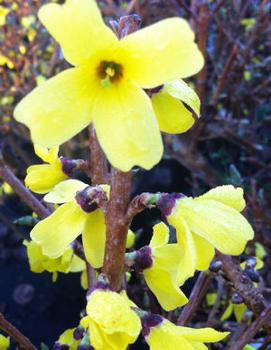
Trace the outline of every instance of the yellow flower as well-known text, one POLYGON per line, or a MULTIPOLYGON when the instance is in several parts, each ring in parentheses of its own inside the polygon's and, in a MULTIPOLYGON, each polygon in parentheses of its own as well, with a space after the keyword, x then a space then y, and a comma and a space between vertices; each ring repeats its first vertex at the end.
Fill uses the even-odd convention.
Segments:
POLYGON ((10 11, 10 10, 2 6, 0 6, 0 26, 2 26, 6 24, 6 17, 10 11))
MULTIPOLYGON (((14 68, 14 64, 13 63, 9 58, 5 56, 0 53, 0 66, 2 66, 6 65, 9 69, 13 69, 14 68)), ((1 18, 0 20, 1 22, 1 18)))
MULTIPOLYGON (((60 257, 71 243, 82 233, 82 239, 87 260, 93 267, 97 268, 101 267, 103 263, 105 240, 105 229, 104 214, 102 210, 93 208, 93 203, 89 203, 88 192, 89 186, 80 181, 71 179, 62 182, 55 186, 53 190, 44 197, 45 201, 58 204, 64 203, 55 210, 55 212, 45 219, 41 221, 35 226, 31 232, 31 239, 41 245, 43 254, 54 259, 60 257)), ((108 192, 108 185, 103 185, 104 190, 108 192)))
POLYGON ((136 268, 139 270, 143 270, 145 280, 148 286, 155 295, 163 308, 168 311, 172 310, 180 306, 185 304, 188 300, 179 287, 179 283, 177 279, 178 275, 180 260, 180 250, 178 244, 168 244, 169 236, 169 228, 163 223, 159 223, 153 227, 153 236, 149 246, 145 246, 135 253, 136 255, 136 268))
POLYGON ((0 335, 0 349, 2 350, 6 350, 8 349, 10 345, 10 341, 9 337, 6 337, 1 334, 0 335))
POLYGON ((39 10, 39 18, 60 45, 67 61, 75 67, 66 70, 38 87, 21 101, 15 110, 15 118, 30 128, 33 142, 48 147, 56 146, 68 140, 92 122, 96 130, 99 141, 111 164, 123 171, 127 171, 136 164, 149 169, 160 160, 163 150, 158 124, 149 98, 143 89, 153 88, 175 79, 188 77, 197 73, 203 67, 203 58, 194 42, 194 34, 186 21, 180 18, 167 19, 131 34, 119 40, 110 28, 105 26, 95 0, 67 0, 63 6, 53 3, 45 5, 39 10))
POLYGON ((42 160, 49 164, 43 164, 33 165, 27 168, 27 175, 25 181, 26 186, 34 192, 42 194, 49 192, 56 184, 66 179, 67 175, 63 172, 62 168, 62 164, 58 156, 58 147, 56 147, 49 149, 35 144, 35 152, 42 160))
POLYGON ((126 294, 123 292, 119 294, 107 289, 95 289, 90 295, 88 299, 87 309, 88 321, 88 325, 90 333, 90 337, 91 345, 97 350, 126 350, 129 344, 131 344, 135 342, 140 332, 141 328, 140 320, 136 313, 130 308, 133 304, 128 298, 126 294))
POLYGON ((164 84, 163 88, 157 93, 153 94, 152 99, 152 103, 159 125, 160 130, 167 133, 182 133, 191 128, 195 121, 193 114, 185 105, 189 106, 193 111, 195 116, 200 117, 200 100, 196 93, 182 80, 174 80, 164 84))
POLYGON ((191 350, 208 349, 204 343, 214 343, 223 340, 230 332, 219 332, 211 328, 206 328, 194 329, 186 327, 181 327, 174 324, 158 315, 147 314, 146 316, 142 318, 143 329, 143 333, 147 342, 150 347, 150 350, 159 350, 170 349, 191 350))
POLYGON ((188 278, 192 276, 196 270, 206 270, 213 258, 215 248, 222 253, 230 255, 239 255, 244 251, 247 241, 253 239, 254 233, 250 225, 247 221, 240 213, 245 207, 245 202, 243 196, 243 189, 227 185, 215 188, 203 195, 195 198, 188 197, 174 198, 169 198, 168 202, 171 201, 171 207, 164 208, 169 224, 176 228, 177 240, 180 247, 182 256, 181 258, 180 271, 178 279, 181 285, 188 278))
POLYGON ((77 329, 75 328, 71 328, 73 329, 68 329, 62 333, 58 340, 56 344, 63 345, 69 346, 68 347, 68 349, 71 350, 75 350, 77 349, 80 342, 80 341, 74 339, 74 331, 77 329))
POLYGON ((41 245, 33 241, 27 242, 29 241, 24 241, 24 245, 26 246, 31 271, 35 273, 41 273, 47 271, 53 273, 53 281, 56 281, 58 271, 64 273, 73 272, 83 272, 86 268, 86 263, 74 254, 72 247, 68 247, 60 257, 53 259, 43 254, 41 245))

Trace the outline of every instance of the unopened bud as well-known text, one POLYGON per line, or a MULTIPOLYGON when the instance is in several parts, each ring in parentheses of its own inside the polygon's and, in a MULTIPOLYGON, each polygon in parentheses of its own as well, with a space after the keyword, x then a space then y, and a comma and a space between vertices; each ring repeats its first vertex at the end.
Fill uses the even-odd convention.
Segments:
POLYGON ((216 261, 212 261, 209 268, 210 271, 215 273, 220 271, 222 267, 222 262, 219 260, 214 260, 216 261))
POLYGON ((244 300, 238 293, 233 293, 232 297, 231 300, 232 298, 232 303, 235 304, 241 304, 245 301, 244 300))

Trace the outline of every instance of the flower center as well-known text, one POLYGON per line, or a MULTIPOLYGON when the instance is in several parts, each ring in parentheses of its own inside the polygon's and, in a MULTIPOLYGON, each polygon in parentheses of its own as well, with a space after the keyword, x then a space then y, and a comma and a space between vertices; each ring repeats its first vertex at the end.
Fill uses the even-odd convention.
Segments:
POLYGON ((123 68, 120 64, 110 61, 101 61, 97 69, 98 76, 101 81, 102 86, 104 87, 108 87, 112 83, 114 83, 118 81, 122 78, 123 74, 123 68))

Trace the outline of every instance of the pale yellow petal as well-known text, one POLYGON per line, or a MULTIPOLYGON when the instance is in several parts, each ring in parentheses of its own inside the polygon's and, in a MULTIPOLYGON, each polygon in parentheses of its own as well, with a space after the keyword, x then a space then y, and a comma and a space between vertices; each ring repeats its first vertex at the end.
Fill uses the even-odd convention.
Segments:
POLYGON ((212 244, 211 244, 205 239, 195 234, 193 234, 193 238, 195 246, 196 252, 196 268, 197 270, 201 270, 203 271, 208 269, 211 262, 214 257, 215 253, 215 250, 212 244))
POLYGON ((167 93, 173 97, 183 102, 187 105, 194 111, 195 115, 199 117, 200 115, 200 100, 196 92, 187 84, 182 80, 181 79, 177 79, 172 81, 171 81, 164 84, 163 91, 167 93))
POLYGON ((14 114, 15 119, 20 122, 25 124, 31 131, 32 142, 49 148, 60 145, 78 133, 90 123, 91 117, 91 109, 93 96, 93 92, 91 80, 89 72, 84 68, 71 68, 55 76, 37 87, 20 102, 15 109, 14 114))
POLYGON ((36 144, 35 143, 34 148, 35 152, 37 156, 38 156, 45 162, 52 164, 57 160, 58 156, 59 147, 57 146, 50 149, 47 148, 36 144))
POLYGON ((198 197, 198 199, 206 199, 218 201, 233 208, 240 212, 244 209, 246 204, 244 198, 244 194, 243 189, 239 187, 235 188, 234 186, 230 185, 222 185, 224 186, 219 186, 210 190, 206 193, 198 197))
POLYGON ((153 226, 153 235, 149 245, 150 247, 155 248, 162 246, 163 246, 168 243, 169 237, 169 229, 167 225, 162 222, 161 222, 153 226))
POLYGON ((70 202, 63 205, 56 209, 56 211, 47 218, 41 221, 33 228, 31 232, 31 236, 32 240, 40 244, 42 248, 43 253, 51 258, 56 258, 62 255, 65 250, 81 233, 83 229, 86 219, 86 215, 75 202, 70 202))
POLYGON ((144 276, 146 283, 150 289, 156 297, 159 303, 165 311, 170 311, 175 309, 178 307, 185 305, 188 301, 187 297, 185 295, 181 290, 181 289, 176 286, 169 277, 169 275, 164 271, 160 270, 156 270, 155 273, 151 273, 148 269, 144 271, 144 276))
POLYGON ((180 213, 187 223, 191 231, 209 241, 213 246, 224 254, 233 255, 240 255, 244 250, 247 242, 253 238, 254 234, 253 229, 245 218, 236 210, 220 202, 209 200, 195 199, 189 198, 185 198, 179 201, 176 213, 180 213))
POLYGON ((104 212, 100 209, 94 210, 94 212, 87 214, 87 220, 86 220, 82 235, 84 249, 87 260, 94 268, 98 268, 102 267, 104 258, 105 240, 106 236, 105 235, 106 228, 105 225, 104 212))
POLYGON ((178 332, 187 340, 191 341, 209 343, 218 342, 224 339, 225 337, 229 335, 229 332, 219 332, 212 328, 203 328, 195 329, 187 327, 178 327, 178 332))
POLYGON ((27 168, 27 175, 25 179, 25 184, 32 192, 43 194, 51 191, 54 186, 58 183, 62 181, 67 177, 62 171, 60 162, 56 162, 53 164, 47 164, 33 165, 27 168))
POLYGON ((140 30, 125 37, 120 43, 127 52, 129 59, 126 69, 128 78, 135 81, 142 87, 147 88, 152 88, 161 85, 166 82, 175 79, 188 77, 197 73, 203 66, 203 57, 194 42, 194 34, 189 26, 188 22, 180 18, 170 18, 158 22, 150 26, 140 30))
POLYGON ((183 285, 185 281, 189 278, 193 276, 196 270, 196 266, 197 260, 195 242, 194 244, 193 236, 185 220, 180 216, 172 216, 174 215, 168 217, 168 222, 176 228, 176 232, 178 244, 180 252, 180 257, 179 270, 178 277, 179 285, 183 285))
POLYGON ((187 130, 191 128, 195 121, 192 114, 184 105, 181 101, 171 96, 167 93, 163 91, 157 93, 153 95, 152 99, 152 103, 159 125, 160 130, 167 133, 174 134, 186 132, 187 130))
POLYGON ((93 114, 93 120, 99 141, 110 163, 115 167, 125 172, 130 170, 133 166, 137 165, 147 169, 152 168, 161 158, 163 150, 162 142, 160 132, 158 126, 149 98, 143 90, 127 82, 123 82, 101 90, 94 107, 93 114))
POLYGON ((169 321, 164 321, 161 325, 152 328, 150 333, 146 340, 150 347, 150 350, 163 350, 168 349, 189 350, 193 350, 192 345, 183 337, 178 333, 178 327, 172 324, 172 328, 169 321))
POLYGON ((90 60, 93 54, 107 46, 112 44, 118 40, 109 27, 105 26, 95 0, 67 0, 64 5, 60 5, 52 3, 43 6, 39 12, 39 17, 41 21, 60 45, 63 51, 65 57, 71 64, 76 65, 84 63, 90 60))
POLYGON ((44 197, 44 201, 51 203, 55 203, 57 204, 69 202, 74 201, 76 193, 85 189, 88 185, 84 183, 81 181, 74 179, 69 179, 65 181, 63 181, 54 186, 54 188, 44 197))

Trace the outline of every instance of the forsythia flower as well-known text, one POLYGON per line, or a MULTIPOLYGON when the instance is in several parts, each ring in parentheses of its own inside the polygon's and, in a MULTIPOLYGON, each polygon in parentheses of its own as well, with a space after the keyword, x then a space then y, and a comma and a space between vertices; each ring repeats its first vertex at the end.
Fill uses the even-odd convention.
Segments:
POLYGON ((136 313, 130 308, 133 304, 128 298, 124 291, 119 294, 107 289, 100 289, 98 288, 93 291, 88 298, 87 310, 88 320, 88 325, 90 333, 90 341, 95 350, 126 350, 129 344, 131 344, 135 342, 140 332, 141 328, 140 320, 136 313))
POLYGON ((180 260, 180 249, 178 244, 168 244, 169 236, 169 228, 163 223, 159 223, 153 227, 153 236, 149 245, 142 248, 135 253, 130 253, 131 255, 136 253, 135 262, 136 266, 139 270, 143 270, 145 280, 148 286, 155 295, 163 308, 168 311, 183 305, 188 301, 186 297, 179 288, 178 275, 180 260))
MULTIPOLYGON (((71 328, 73 329, 68 329, 62 333, 57 342, 56 341, 56 345, 62 345, 67 346, 69 350, 75 350, 77 349, 80 342, 79 340, 74 339, 74 330, 75 332, 76 328, 71 328)), ((59 347, 55 346, 54 348, 58 348, 59 347)), ((60 349, 62 349, 62 348, 61 346, 60 349)), ((64 349, 66 348, 63 347, 63 348, 64 349)))
POLYGON ((66 179, 67 175, 63 172, 62 168, 62 164, 58 156, 58 147, 51 148, 50 150, 44 147, 35 144, 35 152, 42 160, 49 164, 43 164, 33 165, 27 168, 27 175, 25 181, 26 186, 34 192, 42 194, 49 192, 56 184, 66 179))
POLYGON ((6 24, 6 17, 10 11, 9 9, 2 6, 0 6, 0 26, 2 26, 6 24))
POLYGON ((151 89, 175 79, 188 77, 198 72, 203 67, 203 58, 194 42, 194 34, 186 21, 180 18, 167 19, 133 33, 119 40, 110 28, 105 26, 95 0, 67 0, 64 6, 52 3, 43 6, 39 12, 39 18, 60 45, 67 61, 75 67, 66 70, 38 87, 21 101, 15 110, 15 118, 30 128, 33 142, 48 147, 56 146, 68 140, 88 125, 93 122, 99 141, 111 164, 123 171, 129 171, 135 164, 149 169, 161 159, 163 149, 159 127, 149 98, 143 89, 151 89))
POLYGON ((188 350, 209 349, 202 343, 214 343, 223 340, 230 332, 219 332, 211 328, 206 328, 194 329, 186 327, 181 327, 174 324, 158 315, 146 314, 142 319, 143 333, 147 342, 150 347, 150 350, 156 350, 173 349, 188 350))
POLYGON ((200 100, 196 93, 182 80, 174 80, 164 84, 163 88, 158 92, 153 94, 152 99, 152 103, 159 125, 160 130, 167 133, 181 133, 186 131, 191 128, 195 121, 194 115, 199 118, 200 114, 200 100), (193 111, 195 115, 185 106, 186 103, 193 111))
MULTIPOLYGON (((61 256, 69 245, 82 233, 82 239, 86 258, 93 267, 98 268, 102 266, 103 262, 105 242, 105 231, 104 212, 100 209, 93 210, 93 205, 88 202, 88 192, 89 186, 78 180, 71 179, 62 182, 55 186, 53 190, 43 198, 50 203, 65 203, 60 206, 48 217, 37 224, 31 232, 31 239, 41 245, 43 254, 51 258, 57 258, 61 256)), ((101 186, 107 191, 109 187, 106 185, 101 186)))
POLYGON ((240 213, 245 207, 245 202, 243 196, 243 190, 240 188, 235 188, 231 185, 216 187, 205 194, 195 198, 188 197, 180 198, 169 198, 173 205, 170 209, 165 207, 165 214, 169 224, 176 228, 177 240, 181 250, 181 267, 178 279, 180 282, 185 280, 193 275, 196 269, 201 270, 207 269, 214 255, 215 248, 221 252, 228 255, 240 255, 244 250, 247 241, 253 239, 254 233, 250 225, 247 221, 240 213))
POLYGON ((6 350, 8 349, 10 345, 10 341, 9 337, 6 337, 1 334, 0 335, 0 349, 2 350, 6 350))
POLYGON ((0 55, 0 66, 2 66, 6 65, 9 69, 13 69, 14 67, 14 65, 12 61, 7 57, 1 54, 0 55))
POLYGON ((68 247, 61 256, 55 259, 52 259, 42 253, 42 247, 37 243, 33 241, 27 242, 29 241, 24 241, 24 245, 26 246, 31 271, 35 273, 41 273, 47 271, 53 273, 53 281, 56 281, 58 272, 66 273, 73 272, 83 272, 86 268, 86 263, 81 259, 75 255, 72 248, 68 247))

